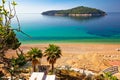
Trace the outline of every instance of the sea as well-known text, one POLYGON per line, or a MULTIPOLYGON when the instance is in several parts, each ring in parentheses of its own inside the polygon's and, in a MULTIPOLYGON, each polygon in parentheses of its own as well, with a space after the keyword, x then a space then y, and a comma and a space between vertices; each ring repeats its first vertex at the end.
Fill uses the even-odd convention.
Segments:
MULTIPOLYGON (((16 32, 18 38, 21 42, 26 44, 33 43, 33 44, 36 43, 109 43, 120 44, 120 13, 116 13, 110 12, 105 16, 99 17, 76 17, 58 16, 52 16, 42 15, 39 13, 22 13, 17 14, 20 23, 21 29, 25 34, 24 34, 20 32, 16 32)), ((15 18, 12 22, 12 28, 18 28, 17 20, 15 18)))

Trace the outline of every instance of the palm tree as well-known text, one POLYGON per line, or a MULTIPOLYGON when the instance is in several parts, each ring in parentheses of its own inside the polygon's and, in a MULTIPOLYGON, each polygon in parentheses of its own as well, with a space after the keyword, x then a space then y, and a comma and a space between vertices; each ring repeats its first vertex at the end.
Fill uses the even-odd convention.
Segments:
POLYGON ((37 58, 42 58, 43 55, 41 50, 37 48, 32 48, 30 49, 32 50, 28 51, 27 55, 28 53, 29 60, 32 60, 33 71, 35 72, 36 70, 36 64, 40 63, 39 62, 37 58))
POLYGON ((48 44, 50 45, 46 48, 45 53, 44 57, 45 56, 47 56, 47 60, 49 63, 50 65, 51 63, 52 71, 53 73, 54 70, 54 64, 55 64, 57 59, 61 57, 62 53, 61 55, 61 51, 60 47, 57 46, 53 44, 48 44))

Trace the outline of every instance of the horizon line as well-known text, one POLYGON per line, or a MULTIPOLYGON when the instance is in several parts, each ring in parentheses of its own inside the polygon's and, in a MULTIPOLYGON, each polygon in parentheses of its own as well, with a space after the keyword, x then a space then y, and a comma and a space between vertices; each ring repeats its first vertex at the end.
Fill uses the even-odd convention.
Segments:
MULTIPOLYGON (((19 12, 17 14, 41 14, 42 12, 39 13, 39 12, 35 12, 33 13, 32 12, 30 13, 30 12, 19 12)), ((120 12, 106 12, 106 13, 120 13, 120 12)), ((48 11, 51 11, 51 10, 48 10, 48 11)), ((43 12, 44 12, 44 11, 43 12)))

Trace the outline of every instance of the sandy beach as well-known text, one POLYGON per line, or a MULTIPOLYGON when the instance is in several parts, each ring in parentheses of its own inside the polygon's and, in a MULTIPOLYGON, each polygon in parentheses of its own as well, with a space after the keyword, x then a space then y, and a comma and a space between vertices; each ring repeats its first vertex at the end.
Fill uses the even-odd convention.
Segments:
MULTIPOLYGON (((72 67, 79 68, 85 68, 89 70, 96 71, 94 72, 99 72, 107 68, 108 67, 115 65, 119 65, 120 67, 120 51, 117 50, 120 48, 120 44, 106 44, 100 43, 102 44, 98 43, 57 43, 54 45, 58 45, 61 48, 62 52, 62 57, 59 59, 57 61, 55 65, 57 67, 65 65, 68 65, 72 67)), ((31 49, 29 48, 35 47, 41 49, 44 53, 45 47, 46 47, 50 44, 22 44, 20 48, 22 49, 24 53, 25 53, 31 49)), ((7 57, 10 57, 15 56, 15 51, 9 50, 6 54, 7 57)), ((42 61, 43 66, 44 64, 48 64, 45 57, 44 58, 43 56, 42 61)))

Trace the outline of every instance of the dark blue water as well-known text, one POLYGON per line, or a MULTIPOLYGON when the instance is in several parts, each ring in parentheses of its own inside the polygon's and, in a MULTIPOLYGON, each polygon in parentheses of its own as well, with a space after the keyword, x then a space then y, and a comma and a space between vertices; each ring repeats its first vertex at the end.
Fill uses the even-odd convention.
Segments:
MULTIPOLYGON (((23 42, 26 43, 31 43, 52 42, 95 42, 116 43, 120 43, 120 13, 109 13, 105 16, 101 17, 69 17, 51 16, 44 16, 40 14, 18 14, 19 19, 21 24, 21 29, 27 34, 31 36, 31 38, 28 37, 23 34, 19 33, 17 33, 18 38, 23 42)), ((13 24, 14 28, 15 27, 17 26, 15 21, 12 22, 16 24, 13 24)))

